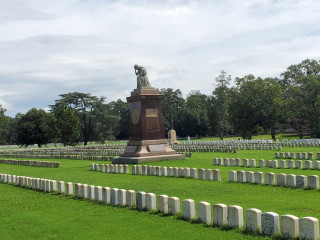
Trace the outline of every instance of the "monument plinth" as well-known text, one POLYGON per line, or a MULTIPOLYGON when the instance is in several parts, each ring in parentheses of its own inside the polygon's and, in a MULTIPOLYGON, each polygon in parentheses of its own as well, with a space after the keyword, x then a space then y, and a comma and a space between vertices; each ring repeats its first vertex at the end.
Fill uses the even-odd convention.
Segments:
POLYGON ((131 92, 131 96, 126 98, 129 104, 130 113, 129 126, 129 140, 124 152, 120 157, 112 159, 112 163, 129 164, 135 164, 143 162, 149 162, 165 160, 178 160, 186 158, 183 154, 177 154, 170 146, 168 142, 165 138, 161 104, 163 96, 159 91, 151 86, 146 75, 146 70, 143 68, 137 75, 139 74, 138 79, 137 89, 131 92))

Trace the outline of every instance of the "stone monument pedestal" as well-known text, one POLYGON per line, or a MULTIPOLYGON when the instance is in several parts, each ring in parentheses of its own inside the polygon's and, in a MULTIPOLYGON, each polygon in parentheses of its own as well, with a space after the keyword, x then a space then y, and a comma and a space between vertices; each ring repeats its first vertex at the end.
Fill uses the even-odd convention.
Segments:
POLYGON ((130 104, 129 135, 129 142, 128 142, 124 152, 120 157, 111 159, 113 164, 135 164, 145 162, 150 162, 166 160, 180 160, 185 158, 184 154, 177 154, 170 146, 164 134, 161 104, 161 100, 163 96, 157 89, 150 87, 136 88, 127 99, 130 104))

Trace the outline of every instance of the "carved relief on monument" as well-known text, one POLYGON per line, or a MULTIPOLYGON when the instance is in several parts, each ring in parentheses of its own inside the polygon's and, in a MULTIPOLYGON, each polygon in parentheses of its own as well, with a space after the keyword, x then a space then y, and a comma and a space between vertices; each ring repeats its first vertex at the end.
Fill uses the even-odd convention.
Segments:
POLYGON ((159 118, 158 109, 154 108, 148 108, 150 109, 146 109, 146 132, 156 132, 160 131, 160 127, 159 118))
POLYGON ((134 108, 131 114, 131 120, 134 125, 138 124, 138 123, 140 119, 140 112, 139 108, 134 108))

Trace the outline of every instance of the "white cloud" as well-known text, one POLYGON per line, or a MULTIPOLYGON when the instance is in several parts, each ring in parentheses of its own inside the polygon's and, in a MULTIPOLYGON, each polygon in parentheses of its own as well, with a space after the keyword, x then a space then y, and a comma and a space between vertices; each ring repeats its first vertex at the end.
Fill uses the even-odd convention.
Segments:
POLYGON ((298 63, 306 58, 319 58, 320 47, 319 43, 320 37, 319 17, 320 2, 316 0, 260 0, 190 1, 178 0, 174 1, 164 0, 153 1, 133 0, 104 1, 98 0, 87 1, 73 0, 68 1, 56 0, 47 1, 37 0, 0 0, 0 97, 8 109, 7 113, 13 116, 18 112, 24 112, 33 107, 44 108, 59 98, 59 94, 76 91, 88 92, 98 96, 104 95, 110 100, 123 99, 136 87, 136 82, 133 67, 136 63, 147 68, 151 84, 158 88, 180 88, 185 95, 192 89, 198 89, 207 95, 213 91, 213 82, 222 69, 234 77, 250 74, 263 77, 277 76, 290 65, 298 63))

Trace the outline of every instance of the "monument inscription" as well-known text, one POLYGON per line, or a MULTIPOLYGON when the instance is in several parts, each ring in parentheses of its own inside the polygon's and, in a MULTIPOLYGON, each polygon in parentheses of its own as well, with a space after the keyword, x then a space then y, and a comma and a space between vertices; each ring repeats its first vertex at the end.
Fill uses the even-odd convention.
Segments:
POLYGON ((146 131, 149 132, 155 132, 160 131, 160 127, 159 118, 158 110, 153 108, 148 108, 150 109, 146 109, 146 131))

